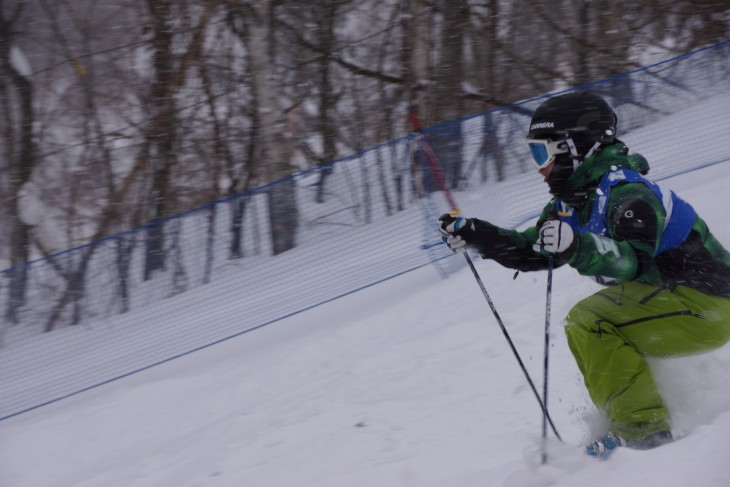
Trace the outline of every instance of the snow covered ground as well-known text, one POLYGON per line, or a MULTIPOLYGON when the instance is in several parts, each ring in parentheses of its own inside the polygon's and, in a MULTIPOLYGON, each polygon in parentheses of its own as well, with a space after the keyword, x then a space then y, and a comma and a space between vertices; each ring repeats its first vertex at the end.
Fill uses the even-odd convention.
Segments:
MULTIPOLYGON (((598 285, 567 267, 555 271, 549 408, 565 443, 550 438, 548 464, 540 465, 542 414, 470 271, 465 268, 445 281, 429 266, 159 366, 0 422, 0 487, 188 487, 203 486, 258 487, 346 487, 600 486, 725 487, 730 485, 730 381, 730 346, 699 356, 652 361, 672 415, 677 442, 652 451, 619 450, 607 463, 583 455, 583 445, 601 431, 601 420, 587 396, 562 332, 562 318, 574 303, 598 289, 598 285)), ((513 279, 514 272, 476 258, 475 263, 498 310, 538 387, 542 382, 546 273, 524 273, 513 279)), ((662 181, 692 203, 722 242, 729 247, 730 161, 662 181)), ((662 144, 661 133, 643 135, 646 142, 630 145, 654 163, 674 155, 680 168, 684 156, 711 162, 729 158, 723 132, 714 124, 709 143, 677 149, 662 144)), ((198 315, 178 304, 164 303, 149 315, 151 321, 166 317, 165 329, 172 329, 180 312, 192 319, 235 313, 240 304, 202 289, 184 295, 198 315)), ((67 355, 108 353, 103 349, 47 348, 67 355)), ((21 347, 4 351, 5 360, 23 360, 21 347)), ((50 389, 55 376, 70 381, 66 367, 46 376, 50 389)), ((124 340, 123 330, 109 326, 111 340, 124 340)), ((395 243, 382 233, 383 254, 395 243)), ((718 112, 727 113, 728 98, 716 103, 718 112)), ((53 342, 55 333, 38 338, 53 342)), ((89 372, 75 367, 73 375, 89 372)), ((661 166, 650 174, 661 177, 661 166)), ((80 329, 62 333, 88 333, 80 329)))
MULTIPOLYGON (((427 267, 248 334, 127 378, 0 423, 0 485, 16 487, 305 486, 421 487, 524 486, 730 486, 728 439, 730 435, 730 348, 695 357, 658 361, 654 364, 674 417, 679 442, 648 452, 622 450, 606 463, 583 456, 582 445, 601 425, 588 399, 562 333, 561 320, 572 304, 598 287, 567 268, 557 269, 554 278, 550 411, 565 443, 550 440, 548 465, 539 465, 541 412, 468 268, 443 281, 432 268, 427 267)), ((513 272, 479 259, 476 266, 537 385, 541 384, 545 273, 521 274, 513 281, 513 272)), ((730 167, 726 162, 664 182, 693 203, 723 242, 730 243, 727 215, 730 167)))

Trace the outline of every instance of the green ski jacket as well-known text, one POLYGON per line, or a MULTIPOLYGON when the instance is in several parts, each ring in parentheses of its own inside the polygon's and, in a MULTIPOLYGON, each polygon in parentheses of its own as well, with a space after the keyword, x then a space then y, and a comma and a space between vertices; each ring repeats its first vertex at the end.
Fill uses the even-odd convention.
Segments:
MULTIPOLYGON (((633 281, 670 288, 682 284, 708 294, 730 297, 730 254, 711 233, 706 223, 696 214, 688 237, 679 245, 671 249, 658 253, 667 216, 664 204, 647 185, 639 182, 624 182, 612 187, 606 205, 606 234, 599 238, 587 232, 575 235, 574 243, 569 250, 555 257, 555 266, 568 264, 585 276, 604 276, 623 281, 633 281)), ((467 239, 469 245, 484 258, 493 259, 506 267, 524 271, 547 269, 547 256, 533 251, 532 246, 538 239, 538 231, 546 220, 558 218, 558 212, 564 209, 553 198, 544 208, 535 225, 524 231, 501 228, 481 220, 473 219, 475 225, 474 234, 467 239)), ((638 154, 629 154, 625 145, 618 141, 611 145, 603 147, 584 161, 568 179, 575 188, 583 188, 589 193, 585 203, 573 209, 581 225, 585 225, 590 218, 598 192, 598 183, 604 174, 623 168, 645 175, 649 169, 646 159, 638 154)))

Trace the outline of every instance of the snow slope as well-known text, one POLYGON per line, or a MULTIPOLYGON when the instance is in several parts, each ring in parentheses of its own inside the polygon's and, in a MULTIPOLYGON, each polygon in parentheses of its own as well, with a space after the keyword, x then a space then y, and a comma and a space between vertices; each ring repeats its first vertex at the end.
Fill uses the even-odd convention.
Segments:
MULTIPOLYGON (((599 424, 562 335, 561 320, 573 303, 597 287, 564 267, 555 272, 549 409, 565 443, 550 440, 548 465, 539 465, 541 413, 470 272, 466 269, 444 281, 431 268, 424 268, 262 329, 108 385, 0 423, 0 485, 16 487, 303 486, 512 486, 659 485, 673 487, 730 485, 728 438, 730 434, 730 348, 704 355, 656 362, 657 374, 674 415, 676 432, 686 438, 651 452, 619 451, 609 462, 601 462, 582 456, 581 446, 599 424)), ((545 274, 522 274, 513 281, 511 272, 490 262, 477 261, 478 268, 537 385, 541 383, 545 274)), ((665 182, 694 204, 723 242, 730 242, 726 212, 730 165, 724 163, 665 182)))
MULTIPOLYGON (((565 443, 550 438, 548 465, 540 465, 541 412, 471 273, 465 268, 445 281, 429 266, 249 333, 92 390, 0 422, 0 487, 179 487, 211 486, 250 487, 343 487, 603 486, 724 487, 730 485, 730 387, 730 345, 706 355, 653 361, 655 372, 673 415, 674 431, 682 440, 649 452, 621 450, 605 463, 583 456, 582 445, 601 431, 601 420, 588 398, 562 332, 562 318, 575 302, 598 289, 598 285, 568 268, 555 270, 549 408, 565 443)), ((536 384, 542 385, 545 273, 524 273, 513 279, 513 271, 476 259, 477 268, 536 384)), ((730 162, 723 162, 662 182, 691 202, 723 243, 730 248, 729 204, 730 162)), ((722 133, 703 130, 685 112, 683 121, 692 120, 691 129, 710 138, 698 149, 650 145, 660 134, 645 134, 635 147, 652 161, 692 157, 712 163, 730 158, 722 133)), ((169 320, 155 325, 172 330, 179 315, 215 317, 233 313, 241 306, 203 289, 184 295, 196 315, 180 304, 163 303, 148 315, 148 320, 169 320)), ((84 375, 82 358, 58 356, 77 369, 58 368, 56 374, 84 375)), ((107 354, 101 343, 98 349, 48 348, 68 355, 107 354)), ((109 341, 124 340, 125 334, 110 324, 109 341)), ((382 243, 384 255, 394 243, 384 233, 382 243)), ((21 348, 10 350, 16 360, 22 360, 21 348)), ((715 105, 724 114, 727 98, 715 105)), ((47 334, 39 339, 52 342, 57 334, 47 334)), ((662 177, 661 167, 652 169, 653 177, 662 177)), ((46 376, 50 389, 55 375, 46 376)))

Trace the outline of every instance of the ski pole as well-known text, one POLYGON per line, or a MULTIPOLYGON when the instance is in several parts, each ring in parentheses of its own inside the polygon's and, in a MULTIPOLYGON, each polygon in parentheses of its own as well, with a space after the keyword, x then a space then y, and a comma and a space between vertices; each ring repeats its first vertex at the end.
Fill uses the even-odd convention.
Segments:
POLYGON ((561 441, 562 440, 553 422, 545 403, 541 398, 511 338, 486 289, 468 253, 464 252, 465 259, 475 278, 500 328, 525 376, 525 377, 543 412, 543 436, 546 436, 546 424, 549 424, 556 437, 561 441))
MULTIPOLYGON (((538 402, 543 413, 543 417, 549 424, 556 437, 561 441, 562 440, 543 401, 540 396, 519 354, 480 277, 468 253, 465 251, 463 255, 494 315, 514 355, 524 374, 526 379, 538 402)), ((425 156, 430 168, 446 198, 451 210, 450 214, 454 216, 460 213, 455 201, 446 183, 441 166, 436 155, 433 151, 428 142, 423 139, 423 131, 418 118, 414 110, 409 110, 409 117, 415 130, 420 136, 418 141, 425 156)))
POLYGON ((542 428, 542 464, 547 464, 547 422, 549 418, 547 413, 548 399, 549 354, 550 341, 549 332, 550 334, 551 311, 552 279, 554 262, 552 254, 548 258, 547 281, 546 301, 545 312, 545 341, 544 356, 543 379, 543 397, 542 401, 545 413, 543 417, 542 428))

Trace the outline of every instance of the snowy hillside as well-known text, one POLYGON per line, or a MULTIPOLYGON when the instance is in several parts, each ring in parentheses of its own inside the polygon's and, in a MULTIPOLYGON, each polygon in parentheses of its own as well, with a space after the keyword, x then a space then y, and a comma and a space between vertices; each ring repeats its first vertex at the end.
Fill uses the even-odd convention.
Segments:
MULTIPOLYGON (((548 465, 539 465, 541 415, 537 404, 470 272, 466 268, 444 281, 433 268, 423 268, 231 340, 0 423, 0 485, 15 487, 290 487, 346 487, 601 486, 724 487, 730 485, 730 387, 730 346, 705 355, 652 362, 681 440, 650 452, 620 450, 606 463, 582 455, 582 445, 600 430, 600 421, 587 396, 563 335, 561 320, 573 304, 599 287, 568 268, 557 269, 554 277, 550 393, 549 409, 565 444, 550 440, 548 465)), ((545 273, 515 274, 490 262, 474 260, 492 298, 537 384, 541 384, 545 288, 545 273)), ((730 163, 724 162, 662 182, 693 204, 721 241, 729 247, 730 163)), ((197 303, 198 312, 222 313, 220 301, 206 309, 206 295, 193 293, 185 299, 197 303)), ((727 159, 730 153, 718 138, 708 161, 727 159)), ((384 232, 381 243, 384 254, 392 243, 384 232)), ((632 147, 652 158, 641 142, 632 147)), ((177 310, 167 309, 171 325, 177 310)))

